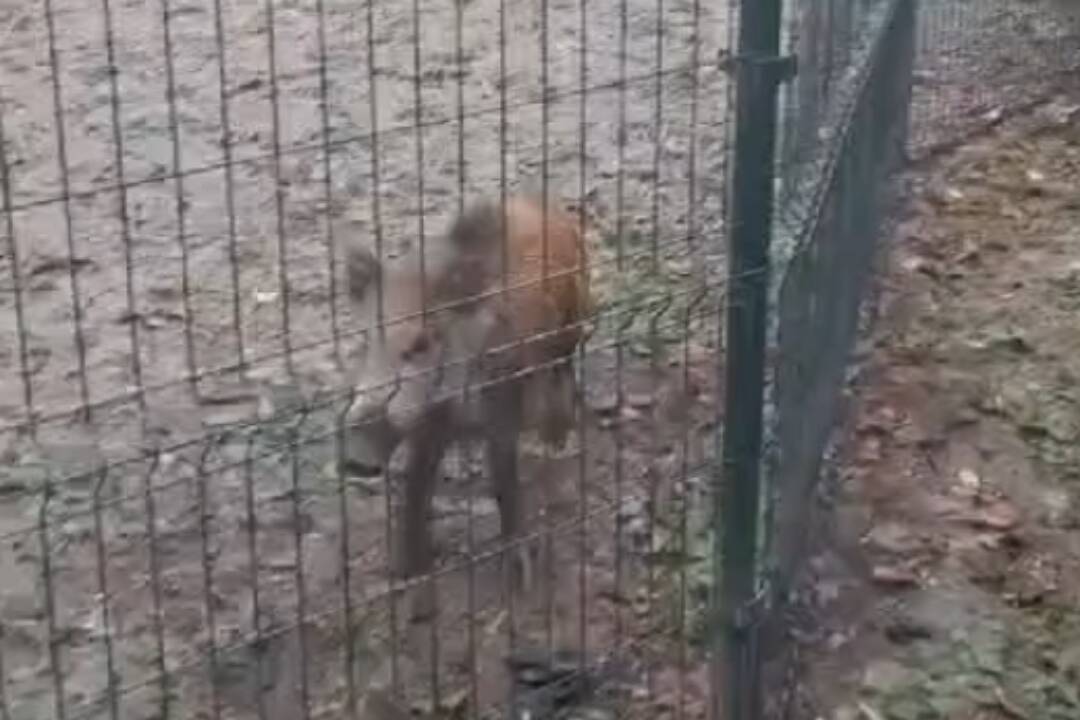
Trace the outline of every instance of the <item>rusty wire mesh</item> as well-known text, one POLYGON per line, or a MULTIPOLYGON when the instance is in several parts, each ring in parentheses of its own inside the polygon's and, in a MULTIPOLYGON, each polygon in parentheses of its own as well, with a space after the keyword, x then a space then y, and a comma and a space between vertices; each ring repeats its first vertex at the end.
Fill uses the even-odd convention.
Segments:
MULTIPOLYGON (((0 159, 4 190, 0 348, 1 543, 0 717, 289 717, 459 713, 473 718, 516 708, 535 717, 592 702, 592 712, 702 715, 705 705, 701 597, 709 586, 704 495, 718 418, 715 373, 723 282, 723 202, 727 77, 715 61, 729 39, 729 7, 692 0, 621 1, 611 6, 561 0, 392 3, 48 0, 0 4, 0 159), (576 218, 585 237, 595 305, 588 339, 576 349, 579 419, 569 446, 555 451, 526 437, 519 464, 534 523, 526 537, 542 546, 538 589, 519 597, 502 582, 498 510, 471 444, 453 449, 439 474, 432 519, 439 551, 433 576, 403 580, 390 570, 400 481, 346 473, 340 460, 359 387, 352 372, 371 334, 344 289, 344 251, 357 242, 389 260, 438 250, 453 217, 480 199, 502 199, 531 188, 576 218), (413 623, 405 597, 418 586, 436 586, 436 616, 413 623)), ((471 380, 456 390, 484 393, 471 380)))

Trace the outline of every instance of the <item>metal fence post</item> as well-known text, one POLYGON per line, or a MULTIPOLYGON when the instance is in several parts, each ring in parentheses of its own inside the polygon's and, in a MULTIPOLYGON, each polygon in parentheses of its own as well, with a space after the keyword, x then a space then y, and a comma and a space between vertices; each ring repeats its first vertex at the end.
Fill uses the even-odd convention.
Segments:
POLYGON ((719 503, 713 518, 723 526, 716 531, 716 600, 722 629, 715 635, 713 659, 713 720, 756 720, 761 716, 762 700, 760 673, 753 627, 747 620, 758 592, 755 563, 759 516, 767 306, 769 275, 769 241, 772 230, 774 166, 778 85, 784 74, 792 69, 792 61, 779 57, 781 0, 740 0, 739 47, 735 59, 736 76, 735 133, 730 202, 729 300, 726 305, 727 358, 723 378, 726 390, 722 477, 714 501, 719 503))

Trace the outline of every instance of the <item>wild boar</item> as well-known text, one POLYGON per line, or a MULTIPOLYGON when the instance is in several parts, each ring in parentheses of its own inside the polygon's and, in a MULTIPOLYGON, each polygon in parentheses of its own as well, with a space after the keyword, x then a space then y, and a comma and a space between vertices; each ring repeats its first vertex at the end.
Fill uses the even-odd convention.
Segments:
MULTIPOLYGON (((352 383, 358 394, 346 414, 345 471, 366 474, 383 473, 398 446, 406 448, 403 514, 398 524, 397 573, 407 579, 432 570, 433 551, 428 520, 433 491, 443 455, 451 442, 482 438, 504 540, 516 538, 522 530, 517 454, 520 431, 535 426, 544 442, 560 446, 575 422, 576 392, 572 361, 591 310, 586 251, 577 219, 548 201, 547 213, 535 195, 509 197, 504 208, 500 201, 477 202, 456 217, 445 234, 426 243, 422 268, 417 251, 381 264, 369 250, 355 243, 346 251, 347 285, 351 302, 373 328, 381 304, 382 330, 373 329, 356 365, 352 383)), ((528 555, 517 553, 514 579, 519 590, 530 584, 528 555)))

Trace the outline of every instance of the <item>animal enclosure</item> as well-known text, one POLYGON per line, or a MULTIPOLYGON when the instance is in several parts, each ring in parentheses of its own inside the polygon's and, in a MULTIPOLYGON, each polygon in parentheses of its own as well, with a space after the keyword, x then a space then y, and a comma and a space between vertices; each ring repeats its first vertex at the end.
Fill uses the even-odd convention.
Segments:
MULTIPOLYGON (((733 3, 695 0, 413 0, 407 3, 322 0, 0 0, 0 720, 97 718, 542 717, 704 717, 718 705, 719 677, 740 673, 783 714, 790 702, 792 678, 764 678, 756 622, 781 619, 772 601, 796 583, 813 495, 837 407, 892 177, 906 151, 916 158, 1048 95, 1079 57, 1048 6, 997 0, 788 0, 779 59, 747 56, 734 46, 741 23, 733 3), (527 432, 517 451, 529 523, 523 538, 503 539, 489 470, 476 443, 456 444, 442 465, 431 506, 436 568, 426 577, 402 578, 394 570, 402 479, 397 463, 375 477, 349 472, 342 447, 357 429, 348 411, 365 391, 355 374, 374 337, 415 317, 378 316, 373 327, 349 297, 348 250, 359 246, 386 262, 408 262, 445 248, 454 218, 481 200, 500 204, 527 192, 571 217, 587 248, 591 309, 574 355, 576 427, 561 448, 527 432), (736 75, 773 62, 780 68, 775 210, 769 286, 766 449, 742 460, 762 465, 765 484, 749 511, 759 532, 737 539, 756 561, 743 579, 758 595, 737 619, 715 615, 719 536, 740 508, 716 506, 730 480, 720 459, 725 413, 734 423, 763 409, 732 406, 720 381, 731 342, 720 321, 746 278, 769 278, 767 267, 728 280, 729 176, 736 75), (505 581, 502 561, 524 544, 538 550, 534 590, 519 593, 505 581), (746 667, 709 667, 724 632, 738 625, 746 667), (411 618, 410 598, 422 590, 435 600, 431 617, 411 618)), ((456 388, 465 397, 485 389, 466 380, 456 388)), ((797 646, 781 633, 783 655, 797 646)))
MULTIPOLYGON (((387 703, 476 716, 513 702, 552 703, 550 689, 521 700, 530 656, 552 650, 628 698, 680 676, 701 660, 669 651, 694 632, 687 597, 704 587, 683 559, 690 534, 684 512, 699 495, 716 431, 716 384, 727 78, 714 60, 728 44, 728 8, 694 1, 590 3, 505 0, 397 3, 49 1, 0 7, 0 45, 4 228, 0 400, 4 436, 2 708, 6 717, 334 717, 387 703), (456 213, 475 200, 500 200, 519 190, 541 193, 582 223, 597 311, 575 359, 583 418, 568 448, 524 442, 521 473, 543 547, 539 590, 524 598, 503 592, 496 507, 471 446, 451 452, 434 500, 437 616, 425 624, 409 621, 404 584, 389 571, 398 482, 350 476, 337 463, 348 408, 358 392, 347 376, 370 332, 346 298, 343 254, 356 242, 388 259, 438 246, 456 213)), ((701 677, 679 684, 679 704, 701 711, 706 687, 701 677)))

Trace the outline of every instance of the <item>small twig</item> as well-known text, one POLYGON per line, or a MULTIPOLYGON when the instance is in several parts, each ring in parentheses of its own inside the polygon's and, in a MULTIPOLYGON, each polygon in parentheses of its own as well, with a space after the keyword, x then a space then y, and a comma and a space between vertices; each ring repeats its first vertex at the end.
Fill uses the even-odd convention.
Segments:
POLYGON ((19 20, 23 18, 15 12, 10 21, 0 37, 0 47, 6 46, 8 40, 14 33, 14 27, 19 20))
POLYGON ((1018 707, 1006 698, 1003 690, 1000 686, 996 686, 994 691, 995 699, 1001 710, 1011 717, 1020 720, 1028 720, 1028 714, 1022 709, 1018 707))
POLYGON ((866 720, 884 720, 884 717, 880 713, 865 702, 859 701, 857 704, 858 709, 866 720))

